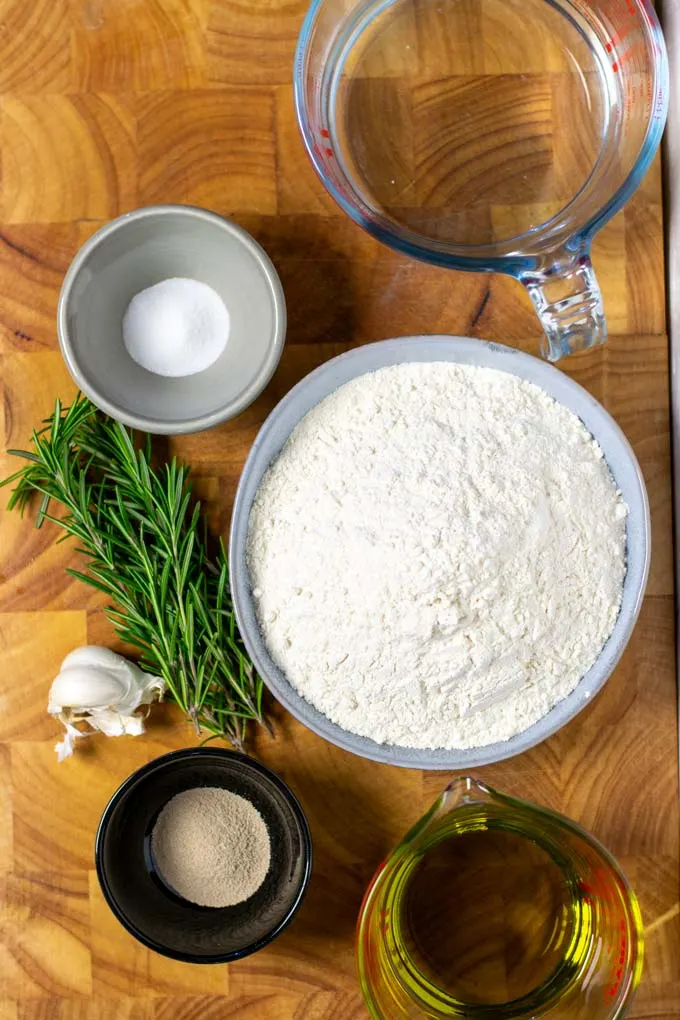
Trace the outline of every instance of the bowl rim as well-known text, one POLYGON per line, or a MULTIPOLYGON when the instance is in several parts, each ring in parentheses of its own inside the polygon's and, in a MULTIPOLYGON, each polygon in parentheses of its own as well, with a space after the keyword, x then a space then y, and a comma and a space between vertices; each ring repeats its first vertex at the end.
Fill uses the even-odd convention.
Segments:
MULTIPOLYGON (((302 724, 335 745, 370 760, 402 767, 429 770, 467 769, 506 760, 541 743, 573 719, 600 692, 622 656, 638 618, 648 578, 651 549, 651 527, 648 497, 642 472, 629 441, 609 412, 582 386, 554 366, 521 350, 490 341, 451 335, 435 334, 392 338, 354 347, 321 365, 298 382, 275 407, 261 427, 245 463, 236 492, 229 536, 229 573, 236 620, 247 651, 270 692, 302 724), (315 404, 353 378, 389 365, 418 361, 447 361, 499 369, 531 381, 583 419, 583 415, 553 393, 553 389, 566 391, 583 410, 597 416, 632 468, 638 512, 637 526, 639 551, 637 576, 633 579, 628 565, 623 590, 632 591, 632 604, 624 618, 622 605, 614 629, 589 671, 579 681, 574 690, 535 723, 508 740, 467 749, 426 749, 379 743, 339 727, 299 694, 269 656, 256 620, 245 556, 250 508, 265 470, 277 455, 293 429, 288 430, 282 442, 279 418, 306 397, 308 390, 341 367, 343 378, 315 400, 315 404)), ((627 545, 630 549, 631 525, 627 525, 627 545)), ((588 432, 598 437, 587 423, 588 432)), ((301 420, 308 407, 295 420, 301 420)))
POLYGON ((124 928, 141 943, 159 954, 185 963, 208 964, 228 963, 248 956, 271 943, 291 922, 301 906, 311 877, 313 861, 313 847, 311 833, 306 815, 297 797, 280 776, 259 761, 244 753, 221 748, 199 746, 172 751, 151 760, 136 770, 121 783, 109 800, 98 824, 94 846, 95 867, 100 887, 111 911, 124 928), (304 859, 304 867, 295 899, 283 919, 265 935, 241 949, 227 953, 199 954, 179 952, 156 941, 131 922, 120 906, 110 887, 104 863, 104 851, 114 810, 144 778, 175 761, 190 763, 191 759, 206 758, 235 760, 271 781, 287 800, 300 826, 304 859))
POLYGON ((256 399, 268 384, 277 368, 284 348, 287 320, 285 297, 280 279, 272 260, 262 246, 243 228, 228 218, 198 206, 178 204, 158 204, 139 208, 112 219, 94 233, 78 250, 65 274, 59 296, 57 310, 57 333, 60 350, 72 377, 82 392, 102 411, 132 428, 158 434, 184 434, 211 428, 238 415, 256 399), (167 215, 179 215, 191 219, 201 219, 233 236, 248 249, 260 265, 271 291, 274 310, 274 325, 267 356, 261 373, 237 400, 209 413, 167 422, 129 411, 113 401, 94 384, 82 367, 75 353, 68 324, 68 314, 75 285, 93 252, 113 234, 133 222, 167 215))

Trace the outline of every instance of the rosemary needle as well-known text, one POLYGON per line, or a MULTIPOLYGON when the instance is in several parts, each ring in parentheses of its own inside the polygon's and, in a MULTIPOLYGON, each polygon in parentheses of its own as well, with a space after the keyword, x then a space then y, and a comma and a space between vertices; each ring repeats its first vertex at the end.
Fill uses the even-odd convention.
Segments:
POLYGON ((242 748, 249 720, 264 723, 261 680, 248 657, 236 627, 228 580, 228 565, 222 540, 211 557, 199 504, 192 501, 188 468, 174 460, 157 470, 151 464, 151 437, 147 435, 137 447, 132 431, 100 412, 80 393, 68 409, 57 400, 53 414, 32 436, 31 451, 8 450, 29 462, 0 485, 16 484, 7 506, 24 511, 35 492, 42 496, 35 522, 37 527, 51 520, 76 539, 88 562, 85 572, 67 568, 70 574, 107 595, 114 602, 106 611, 121 638, 140 650, 142 669, 164 678, 168 691, 193 724, 198 735, 227 739, 242 748), (65 511, 58 518, 49 513, 52 501, 61 504, 65 511))

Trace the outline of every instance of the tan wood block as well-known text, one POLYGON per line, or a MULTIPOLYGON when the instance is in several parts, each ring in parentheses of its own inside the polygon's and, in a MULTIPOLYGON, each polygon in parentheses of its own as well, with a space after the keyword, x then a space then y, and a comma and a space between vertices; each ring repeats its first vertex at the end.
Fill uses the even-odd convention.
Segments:
POLYGON ((677 962, 680 951, 680 906, 670 890, 674 888, 674 873, 678 870, 675 856, 651 855, 624 856, 619 860, 638 897, 645 930, 644 962, 642 980, 629 1015, 635 1020, 675 1020, 680 999, 680 979, 677 962))
MULTIPOLYGON (((481 31, 485 41, 484 56, 485 64, 484 69, 487 74, 528 73, 548 71, 556 73, 572 70, 561 43, 557 41, 553 28, 560 21, 554 14, 552 22, 548 16, 542 25, 535 19, 531 19, 531 31, 527 31, 526 7, 522 0, 508 0, 502 5, 481 1, 481 31)), ((582 44, 583 51, 587 52, 586 44, 582 44)), ((581 56, 578 46, 573 47, 581 56)))
POLYGON ((522 284, 513 278, 500 274, 490 274, 485 278, 488 295, 478 323, 480 329, 476 335, 486 339, 492 339, 521 349, 534 355, 538 354, 543 337, 543 333, 531 300, 528 293, 522 284))
MULTIPOLYGON (((306 1, 250 0, 0 0, 0 163, 0 365, 4 410, 0 423, 0 470, 19 466, 3 452, 7 445, 25 447, 32 427, 75 390, 57 350, 54 316, 61 277, 77 248, 115 213, 149 202, 196 202, 233 216, 265 246, 282 276, 288 307, 288 341, 280 367, 259 400, 235 420, 207 433, 155 442, 159 459, 175 453, 190 460, 212 529, 225 535, 239 473, 260 424, 279 399, 306 373, 343 350, 388 336, 436 332, 481 336, 537 353, 542 331, 522 285, 505 276, 450 272, 412 261, 382 246, 343 215, 316 179, 299 137, 292 106, 291 58, 306 1)), ((145 738, 91 738, 60 766, 52 748, 60 734, 43 709, 49 681, 71 643, 85 639, 126 651, 102 613, 102 598, 65 575, 65 565, 79 565, 70 542, 55 546, 56 529, 4 514, 0 518, 0 634, 7 634, 0 726, 10 739, 0 746, 0 874, 10 883, 0 891, 0 1020, 290 1020, 359 1020, 366 1016, 354 970, 354 922, 363 890, 379 861, 454 775, 403 771, 365 762, 328 746, 275 707, 276 741, 260 733, 250 748, 289 781, 308 811, 317 857, 309 894, 294 924, 267 950, 228 967, 195 968, 155 957, 133 941, 106 908, 91 870, 94 832, 108 796, 131 771, 157 754, 197 743, 190 727, 169 704, 154 708, 145 738), (33 619, 37 651, 29 647, 33 619)), ((630 646, 601 695, 559 734, 515 759, 474 771, 494 786, 571 814, 612 846, 638 893, 648 934, 646 967, 630 1020, 678 1020, 679 850, 667 342, 664 311, 660 162, 658 157, 632 202, 595 240, 593 257, 611 330, 606 347, 564 361, 559 366, 605 404, 626 432, 640 460, 651 498, 654 552, 647 598, 630 646)), ((465 0, 469 38, 447 38, 447 4, 416 0, 416 19, 393 26, 411 48, 388 60, 378 45, 363 64, 377 95, 394 93, 394 75, 405 73, 418 88, 424 76, 494 76, 507 67, 508 38, 519 58, 515 73, 543 72, 544 113, 567 118, 579 97, 547 38, 518 36, 512 13, 522 0, 507 0, 507 17, 493 25, 484 0, 465 0), (499 59, 487 61, 474 42, 481 28, 499 59)), ((491 206, 442 210, 446 181, 433 165, 428 209, 393 207, 439 237, 470 226, 480 233, 500 217, 505 229, 525 218, 529 195, 518 177, 491 206)), ((525 165, 540 175, 550 159, 558 187, 568 189, 578 154, 561 145, 539 119, 540 159, 525 165)), ((461 136, 460 124, 441 115, 450 147, 499 141, 461 136)), ((503 101, 514 93, 495 82, 503 101)))
POLYGON ((202 205, 224 215, 244 209, 264 213, 276 213, 276 187, 274 105, 273 92, 265 90, 211 89, 180 92, 160 92, 131 99, 130 104, 136 113, 139 180, 139 204, 169 202, 202 205))
POLYGON ((626 276, 626 229, 625 214, 622 210, 595 236, 592 248, 592 262, 602 295, 607 324, 610 335, 625 334, 630 331, 629 304, 625 287, 621 285, 626 276))
POLYGON ((365 1020, 366 1011, 358 992, 344 994, 325 988, 322 978, 313 989, 299 981, 293 974, 281 972, 270 979, 265 975, 258 975, 256 983, 246 974, 230 965, 230 994, 228 998, 213 996, 177 996, 152 999, 153 1020, 192 1020, 197 1016, 204 1020, 240 1020, 251 1015, 259 1020, 330 1020, 365 1020))
MULTIPOLYGON (((192 1020, 196 1017, 206 1020, 231 1020, 250 1005, 260 1001, 259 996, 241 996, 232 992, 232 980, 231 967, 229 967, 229 996, 201 994, 201 988, 197 987, 192 993, 158 997, 148 1000, 153 1020, 192 1020)), ((267 999, 265 1010, 262 1015, 269 1018, 270 1003, 267 999)))
POLYGON ((43 869, 39 875, 15 874, 0 879, 0 923, 3 935, 0 945, 0 967, 3 977, 3 991, 8 997, 87 996, 92 992, 89 939, 90 932, 87 876, 81 872, 53 873, 43 869))
MULTIPOLYGON (((499 339, 507 325, 516 322, 515 308, 500 300, 493 318, 503 318, 496 328, 488 317, 486 296, 496 278, 483 274, 462 273, 431 266, 389 250, 343 217, 302 216, 238 218, 268 250, 282 279, 288 307, 288 320, 286 351, 309 344, 365 343, 394 336, 441 332, 476 335, 499 339)), ((532 311, 526 318, 538 336, 539 328, 532 311)), ((509 293, 523 289, 513 281, 509 281, 509 293)))
POLYGON ((63 532, 48 521, 39 529, 34 528, 33 519, 37 504, 22 519, 17 512, 0 511, 0 524, 8 547, 0 551, 0 570, 3 580, 0 596, 0 611, 16 612, 42 610, 49 611, 93 609, 104 604, 105 596, 66 574, 66 567, 82 570, 86 567, 86 560, 75 551, 75 542, 68 537, 63 543, 56 544, 63 532))
POLYGON ((231 967, 233 971, 250 973, 255 987, 260 973, 270 976, 290 970, 314 986, 320 973, 330 987, 354 990, 355 966, 351 950, 357 914, 368 882, 385 855, 424 810, 421 773, 363 761, 328 744, 293 720, 279 709, 274 713, 276 740, 259 733, 253 747, 256 754, 287 781, 304 807, 311 827, 314 850, 314 876, 294 924, 265 952, 231 967))
POLYGON ((645 932, 645 971, 650 980, 661 986, 674 984, 677 996, 676 1002, 680 1001, 680 977, 677 966, 678 955, 680 951, 680 906, 667 892, 672 883, 672 874, 675 863, 672 856, 657 855, 647 856, 641 855, 636 857, 621 857, 621 864, 636 891, 640 904, 645 932))
POLYGON ((643 982, 636 995, 628 1015, 631 1020, 676 1020, 679 995, 677 985, 668 985, 659 986, 652 984, 645 979, 643 971, 643 982))
POLYGON ((678 729, 673 715, 677 702, 674 667, 669 654, 673 647, 673 601, 667 597, 646 597, 638 623, 621 662, 601 693, 569 728, 573 730, 571 746, 563 748, 562 779, 569 813, 603 840, 615 855, 674 854, 677 850, 677 827, 674 815, 678 801, 678 780, 674 760, 678 729), (623 783, 621 777, 634 761, 639 781, 635 784, 623 783), (672 724, 659 728, 658 719, 666 713, 672 724), (593 759, 598 761, 598 768, 592 768, 593 759))
POLYGON ((491 207, 491 220, 492 234, 494 238, 508 239, 522 232, 528 223, 533 227, 546 222, 561 211, 562 205, 559 201, 523 203, 506 205, 498 204, 491 207))
POLYGON ((628 304, 628 331, 632 333, 663 333, 666 327, 663 232, 663 212, 660 203, 651 203, 642 196, 634 195, 624 210, 626 229, 626 281, 628 304))
POLYGON ((362 343, 397 336, 416 336, 426 333, 435 333, 479 336, 485 333, 483 319, 486 311, 488 278, 480 274, 464 274, 426 265, 412 264, 403 257, 390 265, 380 261, 369 267, 357 268, 353 280, 353 292, 360 301, 356 332, 358 342, 362 343))
POLYGON ((105 645, 118 653, 134 659, 138 658, 139 650, 132 646, 126 644, 118 637, 111 622, 107 616, 103 608, 86 611, 87 644, 105 645))
POLYGON ((0 718, 0 739, 6 741, 30 735, 30 740, 52 740, 58 731, 58 725, 47 713, 48 691, 62 660, 73 649, 87 643, 86 613, 82 612, 52 613, 30 613, 0 613, 0 647, 2 651, 3 668, 0 674, 0 703, 2 707, 0 718))
MULTIPOLYGON (((148 1000, 153 1020, 192 1020, 196 1017, 206 1020, 230 1020, 252 1005, 262 1003, 260 997, 254 994, 243 996, 233 993, 231 966, 229 966, 229 981, 230 995, 202 995, 200 987, 195 989, 195 993, 191 994, 156 997, 148 1000)), ((262 1015, 269 1018, 270 1014, 276 1017, 276 1012, 271 1012, 271 1003, 268 997, 265 1003, 265 1011, 262 1015)), ((286 996, 285 1002, 291 1002, 286 996)))
POLYGON ((91 867, 94 839, 98 823, 107 802, 118 786, 130 773, 152 758, 175 748, 191 743, 191 730, 178 714, 159 709, 155 720, 151 718, 148 733, 144 738, 126 736, 110 738, 98 733, 80 742, 72 759, 59 763, 54 748, 55 741, 60 738, 60 726, 54 722, 54 738, 40 742, 14 741, 11 746, 11 762, 14 793, 14 866, 16 871, 26 873, 47 869, 57 871, 86 870, 91 867))
POLYGON ((346 125, 344 129, 352 139, 350 167, 353 175, 364 187, 366 198, 372 206, 381 209, 398 221, 414 226, 411 219, 421 208, 416 171, 417 160, 418 122, 414 113, 414 99, 418 92, 412 88, 405 88, 403 77, 377 76, 372 77, 362 69, 362 77, 356 78, 346 90, 345 111, 346 125), (389 132, 376 132, 375 125, 383 119, 393 127, 389 132), (415 207, 416 213, 410 211, 415 207))
POLYGON ((556 194, 562 199, 564 204, 572 199, 586 183, 600 154, 602 144, 598 123, 606 117, 605 111, 600 108, 600 93, 599 71, 583 71, 571 65, 564 67, 561 73, 550 74, 553 118, 556 126, 553 136, 553 155, 555 163, 556 194), (594 106, 592 118, 586 116, 590 105, 594 106))
MULTIPOLYGON (((655 719, 672 716, 676 698, 674 669, 668 653, 673 646, 673 599, 648 597, 644 602, 640 619, 622 660, 600 694, 576 718, 554 736, 516 758, 474 770, 475 775, 502 791, 542 804, 569 815, 601 839, 615 855, 671 854, 678 848, 674 812, 679 796, 673 749, 678 727, 655 727, 655 719), (633 787, 620 780, 630 762, 635 760, 637 775, 645 778, 633 787)), ((434 800, 455 773, 425 775, 425 788, 428 799, 434 800)))
MULTIPOLYGON (((13 795, 10 752, 9 746, 5 744, 0 744, 0 875, 11 871, 13 867, 13 795)), ((2 977, 0 973, 0 1000, 2 997, 2 977)), ((0 1020, 4 1020, 1 1009, 0 1010, 0 1020)))
MULTIPOLYGON (((87 589, 65 573, 66 565, 82 567, 83 563, 74 553, 71 541, 55 544, 60 534, 55 525, 48 522, 38 531, 33 525, 36 505, 22 520, 18 513, 0 510, 4 541, 0 549, 0 609, 17 611, 39 607, 54 609, 82 608, 100 606, 103 598, 93 590, 87 589)), ((8 448, 25 449, 30 443, 31 430, 53 410, 55 397, 59 395, 66 404, 77 391, 58 352, 39 349, 25 356, 15 351, 0 355, 0 382, 3 398, 3 416, 0 422, 2 441, 0 453, 0 469, 3 478, 19 469, 25 462, 4 452, 8 448)), ((0 503, 5 508, 10 488, 0 490, 0 503)))
POLYGON ((636 193, 647 202, 654 204, 658 204, 662 195, 662 164, 661 153, 657 152, 650 167, 642 180, 636 193))
POLYGON ((444 4, 431 0, 415 0, 416 24, 418 44, 419 69, 422 74, 437 75, 481 75, 486 72, 482 28, 483 4, 470 0, 454 5, 444 4))
POLYGON ((614 338, 602 349, 606 364, 604 404, 624 431, 632 445, 641 466, 650 501, 652 529, 652 558, 647 592, 653 595, 672 595, 674 588, 674 559, 666 538, 672 530, 672 496, 670 466, 670 420, 668 388, 661 383, 668 375, 668 344, 664 335, 645 337, 614 338), (642 377, 650 382, 641 387, 642 377))
POLYGON ((292 85, 279 86, 275 91, 277 159, 277 187, 278 209, 281 214, 309 213, 338 216, 340 212, 339 207, 329 195, 305 154, 302 138, 295 117, 292 85))
POLYGON ((0 380, 3 394, 2 445, 0 465, 3 478, 21 465, 21 461, 5 452, 8 447, 24 449, 34 428, 53 411, 58 395, 64 405, 71 400, 77 391, 59 351, 32 349, 28 352, 13 351, 0 354, 0 380))
POLYGON ((589 351, 577 354, 570 358, 570 362, 564 369, 565 373, 589 391, 599 401, 604 405, 607 392, 607 381, 608 349, 606 344, 604 347, 594 348, 589 351))
POLYGON ((226 995, 229 990, 229 968, 224 965, 204 966, 187 964, 162 957, 143 946, 132 937, 113 915, 100 890, 96 874, 90 871, 89 880, 91 923, 91 946, 93 990, 95 996, 105 998, 119 995, 141 999, 178 994, 189 995, 199 989, 206 995, 226 995))
POLYGON ((539 202, 555 192, 553 155, 552 93, 550 75, 536 73, 529 91, 523 74, 469 78, 450 77, 444 81, 425 82, 413 88, 413 124, 417 204, 431 208, 464 209, 469 207, 539 202), (474 94, 479 117, 486 129, 480 132, 478 121, 464 115, 474 94), (498 152, 503 152, 503 161, 499 163, 498 152))
MULTIPOLYGON (((556 810, 562 810, 561 765, 561 748, 555 736, 510 761, 504 761, 471 770, 474 776, 498 791, 551 807, 556 810)), ((430 807, 452 781, 460 776, 469 774, 469 770, 440 772, 436 771, 424 773, 423 783, 426 809, 430 807)))
POLYGON ((125 92, 199 87, 207 83, 201 0, 165 0, 161 3, 126 2, 110 4, 102 0, 90 0, 85 6, 78 0, 69 0, 72 26, 73 72, 79 90, 90 92, 125 92))
POLYGON ((344 988, 333 987, 329 983, 326 970, 314 972, 311 967, 305 967, 304 962, 296 963, 292 969, 284 963, 278 964, 271 953, 268 970, 259 969, 256 974, 251 971, 247 960, 231 965, 230 981, 233 1015, 240 1020, 240 1009, 245 1017, 251 1016, 271 1020, 289 1020, 293 1017, 303 1020, 366 1020, 367 1014, 362 995, 357 986, 344 988))
POLYGON ((407 88, 409 79, 415 79, 421 67, 420 48, 422 33, 418 31, 418 11, 414 4, 398 4, 385 9, 373 25, 365 30, 355 47, 348 53, 342 74, 347 78, 382 80, 401 77, 402 87, 407 88), (374 24, 379 25, 379 31, 375 30, 374 24))
POLYGON ((332 216, 321 214, 279 214, 275 216, 262 216, 247 211, 238 213, 235 219, 261 243, 277 266, 287 260, 328 263, 351 261, 355 259, 367 260, 392 259, 395 253, 372 237, 336 208, 336 214, 332 216))
POLYGON ((128 110, 112 95, 79 94, 69 95, 4 96, 1 101, 2 115, 2 218, 4 223, 47 223, 66 222, 81 218, 111 218, 132 208, 137 204, 136 165, 134 146, 134 122, 128 110))
POLYGON ((57 998, 25 999, 19 1000, 17 1020, 151 1020, 153 1007, 150 1000, 118 997, 109 999, 95 998, 57 998))
POLYGON ((70 26, 68 16, 68 0, 37 0, 28 4, 23 0, 2 0, 0 11, 2 22, 2 59, 0 63, 0 92, 58 93, 66 91, 73 85, 73 76, 70 26))
POLYGON ((0 295, 0 353, 13 351, 32 353, 39 349, 56 349, 57 343, 55 322, 58 297, 64 275, 79 246, 77 229, 70 223, 58 224, 35 224, 7 225, 0 234, 0 273, 5 282, 0 295))
POLYGON ((291 79, 294 53, 301 21, 308 7, 304 0, 266 0, 265 4, 253 0, 240 0, 236 3, 222 3, 212 1, 208 6, 206 41, 208 77, 211 81, 230 84, 267 85, 288 84, 291 79))

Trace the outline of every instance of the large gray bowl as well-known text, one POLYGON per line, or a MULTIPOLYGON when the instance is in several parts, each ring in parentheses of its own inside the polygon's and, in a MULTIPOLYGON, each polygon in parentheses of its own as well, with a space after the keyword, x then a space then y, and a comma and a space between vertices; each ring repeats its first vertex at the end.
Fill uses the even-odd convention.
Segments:
POLYGON ((366 758, 405 767, 428 769, 468 768, 506 759, 538 744, 571 720, 602 688, 623 653, 638 616, 648 576, 650 553, 650 526, 648 498, 639 466, 628 440, 613 419, 589 393, 557 369, 532 356, 498 344, 468 338, 444 336, 421 336, 388 340, 355 349, 333 359, 308 375, 283 398, 261 427, 243 470, 235 499, 230 538, 230 575, 237 621, 249 653, 271 692, 297 719, 330 742, 366 758), (627 567, 621 608, 615 628, 595 663, 568 697, 558 703, 544 718, 510 740, 470 749, 425 750, 378 743, 348 731, 330 721, 296 692, 268 653, 258 626, 246 562, 246 541, 251 507, 265 471, 281 450, 293 429, 307 412, 330 393, 357 376, 395 363, 444 361, 488 367, 504 371, 533 382, 578 415, 601 446, 613 476, 629 509, 627 524, 627 567))

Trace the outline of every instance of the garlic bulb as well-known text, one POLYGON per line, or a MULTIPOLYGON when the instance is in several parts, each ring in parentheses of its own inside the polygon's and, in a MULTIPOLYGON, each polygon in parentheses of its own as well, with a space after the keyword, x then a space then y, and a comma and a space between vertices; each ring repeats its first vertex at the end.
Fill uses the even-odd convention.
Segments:
POLYGON ((48 711, 62 722, 66 732, 63 740, 54 745, 60 761, 71 755, 77 739, 99 731, 111 737, 125 734, 138 735, 144 731, 144 707, 162 697, 165 687, 164 680, 144 672, 132 662, 104 647, 98 646, 83 646, 69 653, 64 660, 49 692, 48 711), (91 730, 83 732, 78 727, 79 722, 87 724, 91 730))

